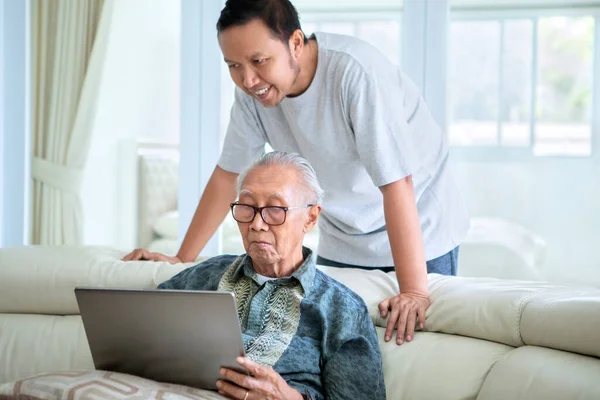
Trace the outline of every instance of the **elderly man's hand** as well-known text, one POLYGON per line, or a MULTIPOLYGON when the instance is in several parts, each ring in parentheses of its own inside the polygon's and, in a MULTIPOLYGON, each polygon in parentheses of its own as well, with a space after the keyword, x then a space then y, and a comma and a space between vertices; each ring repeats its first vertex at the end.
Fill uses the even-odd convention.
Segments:
POLYGON ((425 328, 426 311, 430 305, 429 296, 416 293, 400 293, 400 294, 385 300, 379 304, 380 315, 384 318, 389 314, 387 326, 384 337, 385 341, 388 342, 392 339, 394 329, 397 328, 397 337, 396 341, 399 346, 406 341, 413 341, 415 328, 418 320, 420 329, 425 328))
POLYGON ((249 376, 227 368, 221 368, 220 375, 230 382, 222 380, 217 381, 217 387, 220 394, 225 395, 233 399, 246 400, 256 400, 260 399, 279 400, 302 400, 303 398, 299 392, 288 385, 284 379, 275 371, 271 368, 260 365, 244 357, 240 357, 235 360, 253 376, 249 376))
POLYGON ((157 261, 166 261, 172 264, 183 263, 178 257, 173 257, 169 256, 159 253, 155 252, 151 252, 145 249, 138 248, 133 251, 122 258, 122 261, 134 261, 138 260, 157 261))

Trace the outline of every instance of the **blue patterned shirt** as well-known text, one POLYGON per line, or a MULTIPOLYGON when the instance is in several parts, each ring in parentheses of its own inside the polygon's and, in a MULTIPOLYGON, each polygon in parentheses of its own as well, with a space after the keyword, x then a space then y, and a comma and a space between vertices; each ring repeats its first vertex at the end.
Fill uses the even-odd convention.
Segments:
POLYGON ((263 365, 271 366, 285 379, 287 383, 308 398, 321 399, 385 399, 382 358, 375 330, 365 304, 361 297, 337 281, 316 269, 311 249, 303 248, 304 263, 289 277, 270 280, 260 285, 250 257, 246 255, 236 256, 229 255, 217 256, 185 270, 158 286, 159 289, 202 290, 230 291, 234 293, 247 357, 263 365))

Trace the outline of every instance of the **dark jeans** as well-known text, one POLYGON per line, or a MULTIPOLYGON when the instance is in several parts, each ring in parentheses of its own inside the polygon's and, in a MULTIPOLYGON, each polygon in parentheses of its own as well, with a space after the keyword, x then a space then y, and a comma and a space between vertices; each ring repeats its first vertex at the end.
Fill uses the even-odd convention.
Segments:
MULTIPOLYGON (((458 245, 457 247, 445 254, 437 258, 427 261, 427 273, 433 273, 456 276, 459 251, 458 245)), ((317 256, 317 264, 326 266, 351 268, 366 269, 377 269, 387 273, 394 271, 394 266, 382 267, 367 267, 341 263, 317 256)))

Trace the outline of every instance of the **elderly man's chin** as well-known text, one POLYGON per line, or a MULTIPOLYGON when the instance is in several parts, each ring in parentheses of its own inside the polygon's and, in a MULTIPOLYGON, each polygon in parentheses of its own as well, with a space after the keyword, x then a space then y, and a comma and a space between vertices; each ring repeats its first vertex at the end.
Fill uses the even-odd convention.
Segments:
POLYGON ((247 253, 252 259, 254 263, 257 263, 262 265, 271 264, 278 262, 280 258, 275 250, 272 245, 261 243, 251 243, 248 248, 247 253))

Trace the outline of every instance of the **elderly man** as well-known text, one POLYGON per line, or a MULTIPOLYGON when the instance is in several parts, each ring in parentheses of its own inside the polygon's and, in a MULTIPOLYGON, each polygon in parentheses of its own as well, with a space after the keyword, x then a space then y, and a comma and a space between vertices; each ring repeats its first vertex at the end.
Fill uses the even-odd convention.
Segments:
POLYGON ((239 227, 246 253, 240 256, 217 256, 185 270, 158 286, 165 289, 234 291, 247 357, 238 359, 238 363, 250 372, 250 376, 223 367, 220 373, 224 379, 216 382, 220 393, 235 399, 249 400, 262 399, 385 399, 381 354, 373 324, 362 299, 348 288, 316 269, 311 250, 302 246, 304 234, 315 228, 321 209, 322 192, 313 169, 306 160, 295 154, 272 152, 262 156, 239 176, 237 188, 238 200, 231 204, 231 211, 239 227))

